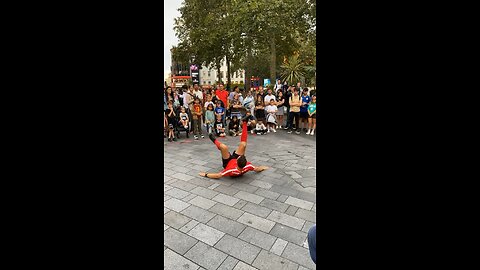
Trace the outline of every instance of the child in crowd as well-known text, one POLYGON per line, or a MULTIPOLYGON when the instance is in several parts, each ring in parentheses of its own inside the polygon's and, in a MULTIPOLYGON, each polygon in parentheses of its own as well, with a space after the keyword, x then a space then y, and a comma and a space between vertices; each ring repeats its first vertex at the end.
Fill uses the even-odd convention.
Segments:
POLYGON ((284 112, 285 108, 284 104, 285 100, 283 95, 283 91, 278 91, 277 96, 277 101, 276 105, 278 110, 276 114, 277 118, 277 125, 276 127, 281 129, 283 125, 284 119, 283 121, 285 110, 284 112))
POLYGON ((194 139, 198 141, 199 134, 203 139, 204 137, 202 130, 202 119, 203 111, 202 107, 200 103, 200 99, 195 97, 194 102, 192 114, 194 130, 194 139))
POLYGON ((316 98, 315 94, 312 98, 311 102, 308 107, 308 116, 309 114, 308 123, 308 132, 305 134, 314 136, 314 131, 316 128, 316 98))
POLYGON ((229 126, 229 133, 230 135, 236 137, 234 136, 240 135, 242 134, 240 130, 240 123, 237 116, 235 114, 232 118, 232 121, 230 121, 229 126))
POLYGON ((219 137, 224 137, 226 136, 225 131, 225 126, 222 119, 221 115, 217 115, 216 118, 214 125, 215 131, 216 136, 219 137))
POLYGON ((255 104, 255 116, 258 121, 260 121, 260 119, 263 123, 265 120, 265 112, 264 107, 263 98, 261 95, 257 95, 257 100, 255 104))
POLYGON ((222 104, 220 100, 218 100, 216 104, 217 104, 216 108, 215 109, 215 113, 216 119, 219 115, 221 117, 222 121, 224 120, 225 110, 222 106, 222 104))
POLYGON ((181 113, 179 115, 180 119, 180 123, 184 128, 188 130, 189 118, 187 113, 186 112, 185 107, 181 107, 181 113))
POLYGON ((250 90, 247 94, 246 98, 244 99, 243 104, 244 107, 248 112, 249 110, 252 116, 254 113, 254 109, 255 107, 254 103, 254 98, 251 91, 250 90))
POLYGON ((205 118, 205 122, 207 126, 207 129, 208 133, 212 133, 212 128, 215 121, 215 119, 214 108, 213 103, 209 103, 206 109, 205 118))
POLYGON ((269 105, 265 107, 265 111, 267 112, 267 118, 266 116, 267 122, 267 132, 274 131, 272 132, 276 132, 276 131, 275 127, 277 123, 276 116, 277 110, 278 110, 276 105, 275 104, 275 98, 274 100, 273 98, 269 100, 269 105))
POLYGON ((165 113, 166 113, 167 117, 169 131, 168 134, 168 141, 176 141, 176 139, 174 136, 174 131, 175 119, 176 115, 173 108, 173 102, 169 100, 167 105, 168 107, 165 113))
POLYGON ((255 131, 257 135, 262 135, 266 134, 267 129, 266 129, 265 125, 264 125, 262 120, 259 119, 256 125, 256 131, 255 131))
POLYGON ((309 118, 308 113, 308 108, 310 101, 311 103, 311 98, 308 94, 308 88, 304 88, 302 94, 302 104, 300 108, 300 127, 297 127, 299 131, 302 125, 303 127, 303 131, 307 131, 308 119, 309 118))

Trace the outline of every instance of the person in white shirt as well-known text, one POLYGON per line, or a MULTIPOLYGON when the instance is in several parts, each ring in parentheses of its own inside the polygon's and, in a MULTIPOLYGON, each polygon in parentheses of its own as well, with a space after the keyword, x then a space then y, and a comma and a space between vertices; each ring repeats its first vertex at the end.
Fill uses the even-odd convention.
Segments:
POLYGON ((261 120, 259 120, 256 125, 256 129, 255 131, 257 135, 262 135, 266 134, 266 128, 265 126, 261 120))
POLYGON ((203 93, 201 89, 199 87, 198 83, 194 83, 194 95, 198 98, 199 98, 202 103, 203 101, 203 93))
POLYGON ((282 90, 283 86, 280 79, 278 79, 276 83, 274 88, 276 93, 278 93, 278 91, 282 90))
POLYGON ((272 100, 273 99, 276 103, 276 99, 275 95, 272 94, 272 90, 270 89, 267 90, 267 94, 264 98, 264 104, 270 104, 270 100, 272 100))
POLYGON ((270 99, 270 104, 265 107, 265 110, 267 114, 266 121, 267 119, 267 132, 274 131, 272 132, 276 132, 276 131, 275 127, 277 123, 276 118, 277 107, 275 104, 275 103, 274 99, 270 99))

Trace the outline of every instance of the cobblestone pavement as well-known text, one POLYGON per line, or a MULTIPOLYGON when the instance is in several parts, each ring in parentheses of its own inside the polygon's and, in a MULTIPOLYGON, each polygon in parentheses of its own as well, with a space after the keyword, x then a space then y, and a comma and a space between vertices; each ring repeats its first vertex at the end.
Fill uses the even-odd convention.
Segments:
MULTIPOLYGON (((305 135, 287 134, 284 130, 264 135, 249 135, 246 154, 247 160, 256 165, 268 165, 270 169, 260 173, 250 172, 239 178, 222 178, 218 180, 208 179, 198 175, 199 171, 216 172, 222 171, 221 154, 205 133, 205 138, 197 141, 183 138, 175 142, 164 142, 164 269, 180 270, 184 269, 195 270, 199 269, 218 270, 283 269, 294 270, 317 269, 310 258, 306 239, 308 230, 316 221, 316 144, 314 136, 305 135)), ((238 145, 240 137, 228 137, 219 139, 228 146, 232 153, 238 145)))

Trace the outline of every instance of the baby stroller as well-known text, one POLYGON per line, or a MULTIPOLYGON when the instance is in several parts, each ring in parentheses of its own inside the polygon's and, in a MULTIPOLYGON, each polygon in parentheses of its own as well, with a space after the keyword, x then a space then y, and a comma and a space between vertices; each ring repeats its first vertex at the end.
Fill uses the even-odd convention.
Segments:
POLYGON ((185 128, 180 122, 181 105, 175 109, 175 111, 177 116, 176 119, 177 124, 174 127, 174 132, 178 140, 180 138, 180 134, 181 132, 185 132, 186 136, 186 138, 189 138, 189 132, 191 125, 191 121, 189 109, 186 109, 186 112, 189 116, 189 120, 190 120, 188 125, 189 125, 188 129, 185 129, 185 128))

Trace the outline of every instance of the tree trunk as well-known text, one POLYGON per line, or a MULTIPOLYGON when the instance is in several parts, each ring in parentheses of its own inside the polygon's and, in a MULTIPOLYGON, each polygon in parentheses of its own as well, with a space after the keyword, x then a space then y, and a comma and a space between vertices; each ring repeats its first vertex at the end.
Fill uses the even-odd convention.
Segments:
POLYGON ((220 63, 217 63, 216 65, 217 69, 217 73, 218 83, 221 83, 222 82, 221 71, 220 69, 221 67, 220 63))
POLYGON ((276 82, 276 49, 275 38, 271 38, 270 41, 271 54, 270 73, 270 78, 271 82, 269 83, 274 84, 272 83, 276 82))
POLYGON ((230 92, 231 83, 230 68, 230 61, 228 53, 226 56, 226 60, 227 74, 226 73, 227 79, 227 88, 230 92))
POLYGON ((245 88, 246 92, 250 91, 251 81, 251 68, 250 64, 251 52, 249 48, 247 51, 247 56, 245 62, 245 79, 244 84, 245 82, 245 88))

